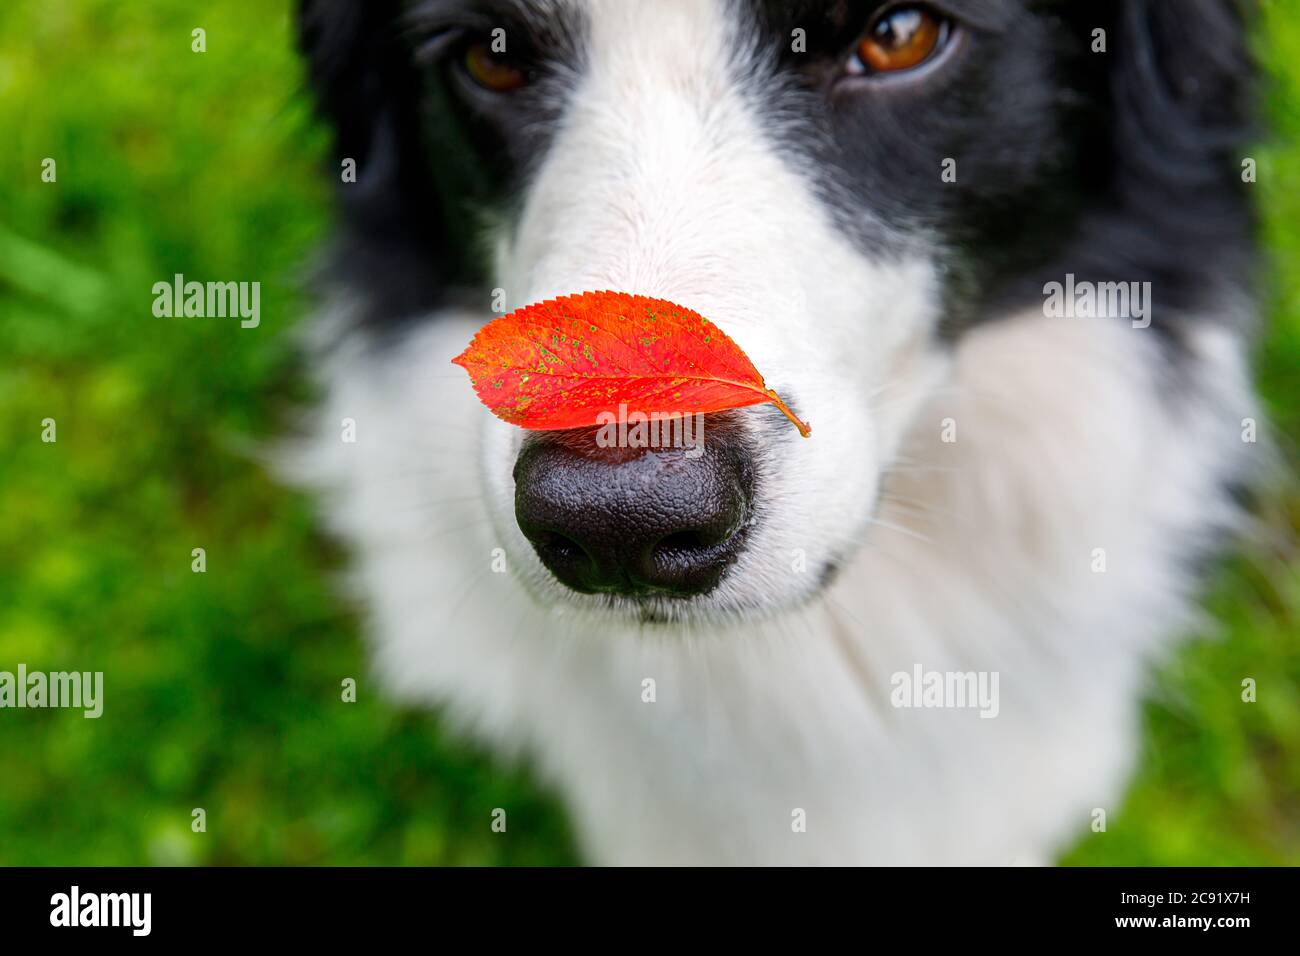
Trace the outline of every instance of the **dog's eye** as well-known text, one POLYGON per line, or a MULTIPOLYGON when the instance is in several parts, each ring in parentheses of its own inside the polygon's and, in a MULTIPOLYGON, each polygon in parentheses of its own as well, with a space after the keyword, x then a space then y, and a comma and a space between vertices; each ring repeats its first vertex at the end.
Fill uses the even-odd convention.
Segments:
POLYGON ((491 92, 498 93, 507 93, 517 90, 528 81, 527 71, 507 55, 494 52, 487 42, 471 43, 465 50, 463 63, 466 73, 478 85, 491 92))
POLYGON ((941 47, 948 29, 947 22, 928 8, 920 6, 903 6, 887 10, 873 21, 857 45, 855 61, 851 66, 851 72, 890 73, 908 70, 923 64, 941 47))

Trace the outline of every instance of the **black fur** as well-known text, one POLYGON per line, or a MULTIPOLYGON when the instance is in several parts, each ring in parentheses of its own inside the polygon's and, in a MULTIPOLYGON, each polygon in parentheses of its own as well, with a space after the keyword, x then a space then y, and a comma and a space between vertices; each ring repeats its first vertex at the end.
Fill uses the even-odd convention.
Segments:
POLYGON ((304 0, 300 8, 300 43, 309 63, 309 74, 320 108, 334 128, 336 160, 353 159, 357 165, 357 183, 343 184, 338 192, 345 226, 331 257, 327 280, 346 284, 364 296, 366 318, 380 324, 418 313, 436 304, 451 277, 466 264, 466 245, 450 229, 456 218, 447 214, 446 201, 437 187, 433 166, 421 137, 417 77, 414 63, 399 34, 400 4, 394 0, 354 3, 349 0, 304 0))
POLYGON ((1153 325, 1176 344, 1180 311, 1204 305, 1247 283, 1252 217, 1240 171, 1249 132, 1250 67, 1242 12, 1232 0, 1098 0, 1086 3, 1010 0, 948 0, 933 7, 953 14, 964 36, 941 68, 920 79, 836 81, 830 78, 882 4, 852 5, 815 0, 759 0, 763 25, 783 70, 794 79, 779 112, 809 117, 806 130, 789 137, 789 147, 809 153, 828 201, 861 244, 878 252, 898 233, 935 236, 952 254, 944 332, 952 337, 975 321, 1043 302, 1043 285, 1073 272, 1080 281, 1152 281, 1153 325), (791 51, 791 30, 803 26, 807 33, 808 54, 791 51), (941 183, 940 171, 945 160, 956 160, 957 182, 941 183), (1094 29, 1105 30, 1106 52, 1093 52, 1094 29))
MULTIPOLYGON (((1042 303, 1042 286, 1071 272, 1080 279, 1153 282, 1153 325, 1177 353, 1180 313, 1216 302, 1247 284, 1253 223, 1242 178, 1251 76, 1242 12, 1233 0, 935 0, 960 25, 960 46, 928 76, 836 84, 829 77, 883 2, 848 3, 843 0, 734 0, 738 34, 757 27, 772 54, 766 74, 745 76, 745 89, 760 108, 782 116, 783 145, 813 176, 845 229, 874 254, 886 254, 914 236, 938 241, 949 260, 945 333, 951 336, 992 314, 1042 303), (790 51, 791 29, 807 31, 807 53, 790 51), (940 182, 943 159, 957 160, 957 183, 940 182), (1091 52, 1095 28, 1106 30, 1106 53, 1091 52)), ((329 273, 365 296, 365 322, 383 327, 436 306, 457 288, 481 285, 486 276, 478 211, 486 208, 508 213, 565 105, 560 73, 581 70, 582 22, 577 16, 545 21, 510 0, 429 0, 410 9, 394 0, 302 0, 301 37, 319 103, 337 133, 337 156, 357 159, 361 181, 341 188, 345 232, 329 273), (457 19, 468 31, 507 21, 513 38, 527 37, 526 57, 540 82, 508 106, 477 99, 445 67, 417 62, 430 25, 457 19)))

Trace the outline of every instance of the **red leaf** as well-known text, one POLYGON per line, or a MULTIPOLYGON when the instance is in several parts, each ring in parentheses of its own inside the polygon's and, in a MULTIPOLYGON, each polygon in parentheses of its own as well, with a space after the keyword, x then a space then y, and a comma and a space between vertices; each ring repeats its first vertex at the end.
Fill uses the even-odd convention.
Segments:
POLYGON ((500 419, 534 431, 594 426, 602 412, 616 413, 620 402, 633 412, 687 415, 773 402, 807 438, 811 431, 766 384, 749 359, 727 335, 700 314, 669 301, 606 291, 567 296, 526 306, 485 325, 454 363, 466 368, 479 399, 500 419))

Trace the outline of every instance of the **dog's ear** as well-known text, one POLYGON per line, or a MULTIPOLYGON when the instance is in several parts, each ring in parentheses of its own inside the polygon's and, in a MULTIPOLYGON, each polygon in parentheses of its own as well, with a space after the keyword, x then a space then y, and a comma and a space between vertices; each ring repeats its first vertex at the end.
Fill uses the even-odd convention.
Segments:
POLYGON ((1244 5, 1236 0, 1120 0, 1117 6, 1117 35, 1112 53, 1119 60, 1111 74, 1116 147, 1141 150, 1140 162, 1160 165, 1161 178, 1215 179, 1245 139, 1249 123, 1252 65, 1248 49, 1244 5))
POLYGON ((401 32, 402 5, 396 0, 299 0, 299 45, 307 61, 308 76, 320 111, 334 131, 334 165, 346 227, 329 269, 331 279, 357 278, 352 284, 368 294, 366 318, 378 321, 396 320, 435 307, 454 276, 457 248, 447 233, 445 211, 427 158, 420 118, 421 81, 401 32), (355 162, 355 183, 344 177, 344 162, 355 162))
POLYGON ((1095 271, 1098 277, 1150 280, 1158 307, 1155 328, 1176 334, 1183 318, 1251 285, 1254 218, 1242 172, 1252 128, 1251 104, 1254 70, 1247 43, 1247 10, 1234 0, 1105 0, 1070 8, 1069 15, 1082 36, 1092 35, 1094 45, 1079 66, 1091 85, 1086 97, 1092 107, 1080 144, 1084 181, 1095 194, 1084 240, 1071 250, 1070 266, 1077 272, 1095 271), (1098 25, 1106 28, 1105 51, 1096 46, 1098 25), (1126 264, 1126 276, 1113 276, 1115 257, 1126 264), (1094 250, 1109 250, 1101 262, 1094 262, 1094 250))

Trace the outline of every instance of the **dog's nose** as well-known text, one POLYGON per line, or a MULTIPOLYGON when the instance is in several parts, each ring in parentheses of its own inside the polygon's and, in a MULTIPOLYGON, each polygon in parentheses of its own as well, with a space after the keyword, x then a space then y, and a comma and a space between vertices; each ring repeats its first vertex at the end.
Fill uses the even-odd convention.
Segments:
POLYGON ((749 460, 739 435, 717 428, 693 450, 599 448, 593 432, 569 432, 530 437, 515 466, 517 522, 543 563, 563 583, 579 592, 635 595, 661 593, 684 597, 706 593, 715 587, 738 552, 748 512, 751 487, 749 460))

